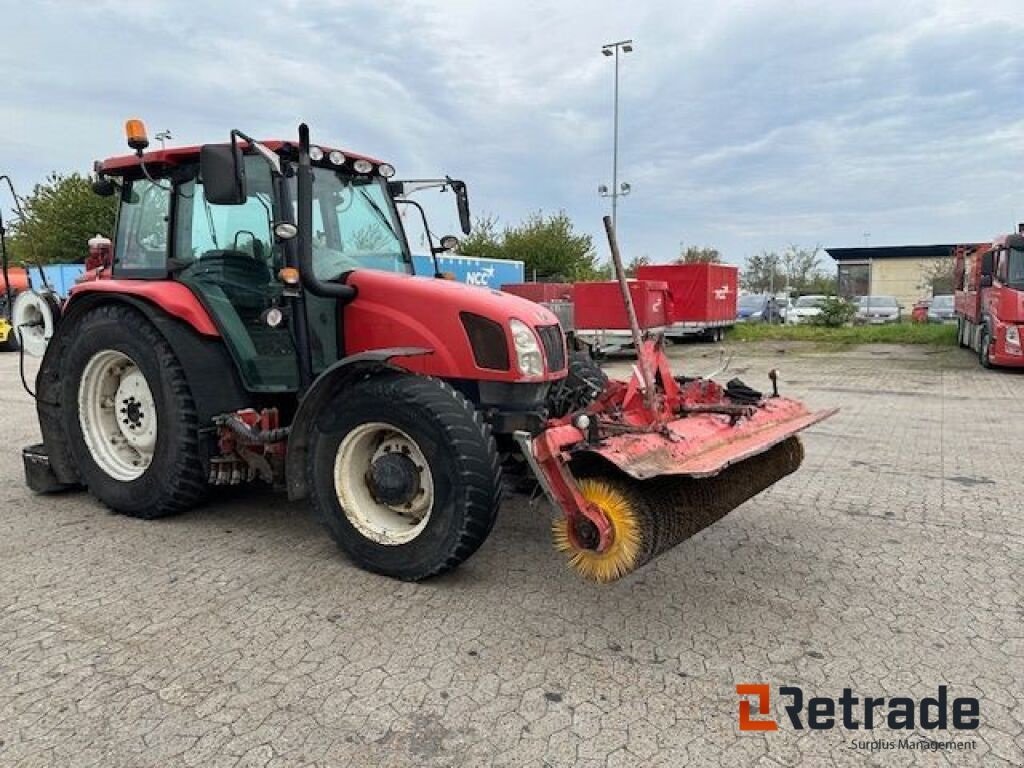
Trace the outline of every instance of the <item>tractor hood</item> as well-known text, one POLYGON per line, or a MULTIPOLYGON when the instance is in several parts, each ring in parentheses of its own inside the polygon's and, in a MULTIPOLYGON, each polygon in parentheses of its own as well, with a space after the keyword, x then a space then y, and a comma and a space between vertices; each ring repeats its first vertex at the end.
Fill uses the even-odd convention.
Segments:
POLYGON ((418 347, 430 350, 432 354, 395 361, 415 372, 447 378, 512 382, 542 382, 564 378, 566 355, 564 338, 556 317, 544 307, 525 299, 485 288, 469 286, 448 280, 372 270, 357 270, 350 273, 346 282, 357 289, 356 299, 345 307, 343 324, 346 354, 393 347, 418 347), (543 373, 525 376, 519 369, 510 323, 516 319, 532 330, 543 357, 543 373))

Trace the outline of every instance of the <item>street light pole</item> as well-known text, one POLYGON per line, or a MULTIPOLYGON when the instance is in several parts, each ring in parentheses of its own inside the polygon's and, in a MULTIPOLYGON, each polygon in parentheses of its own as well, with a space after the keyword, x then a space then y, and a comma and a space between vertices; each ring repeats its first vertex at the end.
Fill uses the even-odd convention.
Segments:
POLYGON ((602 184, 599 188, 599 195, 611 198, 611 213, 612 227, 617 233, 617 201, 620 196, 628 195, 631 191, 630 184, 623 182, 620 187, 617 174, 618 162, 619 115, 619 67, 620 49, 623 54, 633 51, 632 40, 624 40, 613 43, 607 44, 602 47, 602 55, 607 56, 614 56, 614 63, 615 69, 614 78, 613 123, 613 151, 612 184, 610 190, 602 184))

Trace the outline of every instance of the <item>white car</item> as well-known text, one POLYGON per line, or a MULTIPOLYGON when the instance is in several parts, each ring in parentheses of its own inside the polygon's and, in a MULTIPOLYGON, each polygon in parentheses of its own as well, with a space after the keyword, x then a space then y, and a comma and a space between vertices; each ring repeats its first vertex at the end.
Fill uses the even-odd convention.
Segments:
POLYGON ((798 298, 792 308, 787 311, 786 316, 786 324, 797 324, 812 323, 821 313, 821 307, 822 303, 827 297, 823 295, 807 295, 798 298))

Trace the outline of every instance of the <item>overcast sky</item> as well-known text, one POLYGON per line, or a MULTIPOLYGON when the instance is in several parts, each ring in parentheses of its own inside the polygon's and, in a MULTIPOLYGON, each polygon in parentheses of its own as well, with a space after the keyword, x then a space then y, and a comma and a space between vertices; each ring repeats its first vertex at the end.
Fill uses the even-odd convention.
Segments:
POLYGON ((599 53, 602 43, 633 37, 636 50, 622 58, 620 175, 634 190, 619 206, 619 231, 625 253, 666 261, 685 243, 717 246, 730 261, 789 244, 837 246, 874 245, 984 240, 1024 218, 1024 7, 1018 2, 595 2, 466 2, 443 0, 394 3, 314 0, 242 2, 0 2, 6 35, 0 48, 0 171, 12 174, 23 193, 50 171, 89 170, 93 159, 123 153, 123 119, 142 117, 151 133, 170 128, 176 145, 224 139, 232 126, 259 137, 292 137, 300 120, 310 122, 314 141, 347 147, 391 161, 403 178, 449 174, 468 180, 474 210, 514 223, 532 211, 565 209, 605 254, 600 218, 609 208, 596 189, 611 178, 613 62, 599 53))

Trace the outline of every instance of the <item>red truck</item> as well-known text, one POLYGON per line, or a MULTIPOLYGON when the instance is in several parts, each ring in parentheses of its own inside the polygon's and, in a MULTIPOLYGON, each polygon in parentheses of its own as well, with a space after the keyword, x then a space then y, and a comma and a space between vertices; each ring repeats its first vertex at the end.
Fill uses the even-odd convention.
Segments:
POLYGON ((1017 233, 998 237, 990 243, 961 246, 954 251, 955 301, 960 346, 975 350, 983 367, 1024 367, 1024 349, 1021 338, 1024 321, 1024 224, 1017 233))
POLYGON ((668 323, 665 333, 670 338, 691 335, 702 335, 717 341, 722 339, 725 329, 734 325, 737 315, 737 301, 738 267, 730 265, 705 263, 658 265, 641 266, 637 271, 637 279, 667 282, 669 292, 668 323))

